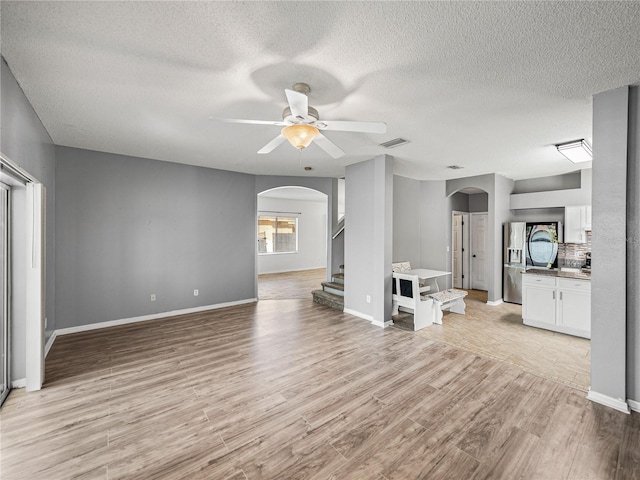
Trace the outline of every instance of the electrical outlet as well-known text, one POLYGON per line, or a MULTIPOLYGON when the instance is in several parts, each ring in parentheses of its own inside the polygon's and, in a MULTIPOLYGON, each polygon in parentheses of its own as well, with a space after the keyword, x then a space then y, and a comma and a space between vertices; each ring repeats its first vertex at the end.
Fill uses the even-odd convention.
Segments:
POLYGON ((156 294, 152 294, 150 295, 150 299, 153 303, 153 301, 156 301, 156 294))
POLYGON ((196 296, 200 295, 199 294, 199 290, 198 289, 194 289, 193 295, 196 296))
POLYGON ((366 301, 367 303, 371 303, 371 297, 370 295, 366 295, 366 301))

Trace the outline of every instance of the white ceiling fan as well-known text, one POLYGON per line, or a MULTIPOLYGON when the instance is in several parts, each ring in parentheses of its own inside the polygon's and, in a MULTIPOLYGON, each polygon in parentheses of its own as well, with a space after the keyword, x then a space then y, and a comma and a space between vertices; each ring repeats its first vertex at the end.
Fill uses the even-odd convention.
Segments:
POLYGON ((384 122, 365 122, 320 120, 318 111, 308 104, 308 95, 311 90, 308 84, 302 83, 295 83, 291 89, 284 89, 289 106, 284 109, 281 121, 271 121, 210 118, 216 120, 231 123, 237 123, 282 126, 281 133, 259 150, 257 154, 267 154, 287 140, 295 147, 302 150, 315 141, 317 145, 334 158, 339 158, 346 153, 320 132, 322 131, 341 131, 385 134, 387 126, 384 122))

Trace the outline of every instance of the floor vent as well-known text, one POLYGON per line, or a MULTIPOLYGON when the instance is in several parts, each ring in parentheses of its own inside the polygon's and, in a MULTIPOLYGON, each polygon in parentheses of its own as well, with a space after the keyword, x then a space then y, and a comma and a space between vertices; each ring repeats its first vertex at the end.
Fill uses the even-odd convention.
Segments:
POLYGON ((409 143, 409 141, 405 139, 401 138, 396 138, 380 144, 380 146, 384 147, 385 148, 392 148, 397 147, 404 144, 409 143))

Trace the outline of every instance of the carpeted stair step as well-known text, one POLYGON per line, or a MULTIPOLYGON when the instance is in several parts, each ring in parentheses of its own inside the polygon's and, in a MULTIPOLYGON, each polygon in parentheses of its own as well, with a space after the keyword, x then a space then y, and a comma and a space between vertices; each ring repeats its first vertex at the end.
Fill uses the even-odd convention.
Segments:
POLYGON ((323 288, 323 290, 329 293, 331 293, 335 295, 344 296, 344 284, 333 282, 322 282, 321 284, 323 288))
POLYGON ((332 276, 332 282, 337 283, 344 284, 344 273, 334 273, 332 276))
POLYGON ((323 305, 342 311, 344 310, 344 297, 327 292, 323 290, 312 290, 313 299, 314 303, 317 303, 323 305))

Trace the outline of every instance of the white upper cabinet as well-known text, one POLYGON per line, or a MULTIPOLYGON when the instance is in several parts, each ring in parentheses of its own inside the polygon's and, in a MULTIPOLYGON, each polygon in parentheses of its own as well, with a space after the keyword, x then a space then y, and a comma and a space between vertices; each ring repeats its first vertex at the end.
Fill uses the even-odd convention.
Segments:
POLYGON ((564 243, 572 243, 579 244, 586 243, 586 231, 591 229, 591 205, 587 206, 569 206, 565 207, 564 239, 564 243))

